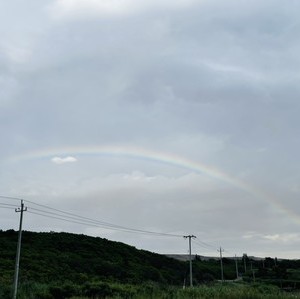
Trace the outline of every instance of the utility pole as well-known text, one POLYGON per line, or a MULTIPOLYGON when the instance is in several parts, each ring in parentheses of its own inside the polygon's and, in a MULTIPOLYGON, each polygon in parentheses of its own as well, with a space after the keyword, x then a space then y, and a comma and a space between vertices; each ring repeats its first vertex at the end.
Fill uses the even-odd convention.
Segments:
POLYGON ((16 258, 15 269, 14 278, 14 282, 13 299, 16 299, 17 297, 18 282, 19 270, 19 266, 21 247, 22 229, 23 216, 23 212, 26 211, 27 211, 27 207, 24 208, 24 204, 22 199, 21 202, 21 207, 16 209, 15 208, 15 212, 20 212, 20 220, 19 227, 18 240, 16 258))
POLYGON ((192 263, 191 248, 191 240, 192 238, 196 238, 196 236, 192 235, 187 235, 189 236, 184 236, 184 238, 188 238, 189 240, 189 257, 190 273, 190 287, 193 287, 192 269, 192 263))
POLYGON ((236 272, 237 280, 239 277, 238 270, 238 266, 237 257, 235 253, 235 262, 236 272))
POLYGON ((220 254, 220 258, 221 272, 221 279, 223 283, 224 281, 223 268, 222 253, 224 251, 220 246, 220 249, 218 250, 220 254))
POLYGON ((247 272, 246 263, 247 254, 244 253, 243 255, 244 269, 244 273, 246 273, 247 272))

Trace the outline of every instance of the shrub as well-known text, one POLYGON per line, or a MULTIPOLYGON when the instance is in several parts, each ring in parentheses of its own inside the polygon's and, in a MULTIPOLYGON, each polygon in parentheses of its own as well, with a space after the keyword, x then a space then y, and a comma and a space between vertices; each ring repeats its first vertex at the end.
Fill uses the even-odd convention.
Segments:
POLYGON ((61 286, 50 286, 49 291, 52 296, 56 299, 62 299, 69 298, 73 296, 78 295, 78 289, 72 284, 65 284, 61 286))
POLYGON ((92 298, 104 298, 110 296, 114 295, 113 294, 111 287, 106 283, 88 283, 84 286, 83 293, 84 295, 89 297, 92 298))

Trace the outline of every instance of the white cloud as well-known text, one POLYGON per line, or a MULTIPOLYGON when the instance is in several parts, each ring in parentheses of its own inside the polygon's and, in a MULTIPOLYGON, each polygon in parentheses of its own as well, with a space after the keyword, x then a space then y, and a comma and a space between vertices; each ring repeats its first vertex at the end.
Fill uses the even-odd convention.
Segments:
POLYGON ((272 235, 265 235, 264 238, 268 240, 275 241, 277 241, 281 239, 280 235, 278 234, 274 234, 272 235))
POLYGON ((248 232, 241 237, 244 239, 252 239, 256 237, 257 237, 257 233, 253 232, 248 232))
POLYGON ((286 242, 291 242, 295 241, 299 239, 299 234, 295 233, 288 233, 284 234, 277 234, 267 235, 263 236, 263 238, 268 240, 281 242, 288 243, 286 242))
POLYGON ((51 159, 52 162, 56 164, 60 164, 69 163, 77 162, 77 159, 71 156, 70 156, 63 158, 59 157, 55 157, 51 159))

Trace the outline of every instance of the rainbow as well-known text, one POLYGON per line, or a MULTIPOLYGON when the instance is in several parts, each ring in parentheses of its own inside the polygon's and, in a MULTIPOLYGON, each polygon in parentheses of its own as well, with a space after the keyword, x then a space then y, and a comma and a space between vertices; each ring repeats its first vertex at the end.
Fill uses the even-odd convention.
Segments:
POLYGON ((159 152, 147 149, 127 146, 99 146, 77 147, 69 147, 46 149, 30 152, 26 154, 11 157, 10 161, 17 163, 25 160, 38 159, 45 159, 50 160, 55 157, 68 157, 72 156, 77 158, 87 156, 114 156, 127 158, 144 160, 152 162, 161 163, 188 170, 195 173, 203 174, 221 181, 242 190, 258 199, 266 201, 283 213, 287 214, 298 223, 300 223, 299 216, 292 211, 283 206, 275 197, 222 171, 216 168, 170 153, 159 152))

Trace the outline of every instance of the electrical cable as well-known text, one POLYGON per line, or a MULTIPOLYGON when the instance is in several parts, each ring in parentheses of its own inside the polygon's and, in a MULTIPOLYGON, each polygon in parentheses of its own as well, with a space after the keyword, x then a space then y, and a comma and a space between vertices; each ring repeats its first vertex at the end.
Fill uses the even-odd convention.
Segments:
POLYGON ((1 210, 2 209, 5 209, 16 210, 12 207, 5 207, 0 205, 1 210))
MULTIPOLYGON (((123 226, 100 220, 98 220, 68 212, 45 205, 34 202, 29 200, 25 200, 20 198, 4 196, 0 196, 0 198, 3 198, 17 200, 22 200, 27 203, 43 208, 44 209, 38 209, 31 206, 31 205, 27 206, 28 209, 27 212, 37 215, 69 222, 85 225, 92 226, 100 227, 112 230, 128 232, 143 234, 159 236, 172 237, 184 237, 183 235, 151 231, 145 230, 129 227, 123 226), (31 212, 35 210, 37 212, 31 212)), ((202 241, 193 241, 199 244, 198 245, 202 247, 206 247, 206 249, 211 249, 211 248, 215 249, 216 247, 202 241)), ((15 207, 15 205, 10 205, 15 207)))
POLYGON ((11 204, 4 203, 0 203, 0 205, 8 206, 16 208, 19 206, 11 204))
POLYGON ((108 226, 98 224, 94 223, 95 224, 91 223, 82 221, 71 220, 66 218, 64 218, 60 215, 52 213, 51 214, 57 215, 62 217, 58 217, 45 214, 41 214, 44 213, 48 213, 49 214, 49 212, 42 211, 40 210, 42 212, 42 213, 31 212, 30 210, 27 210, 27 212, 33 214, 50 218, 55 219, 61 220, 67 222, 85 225, 90 226, 103 228, 111 230, 126 232, 132 233, 147 234, 158 236, 166 236, 162 233, 150 232, 128 229, 124 228, 116 228, 108 226))
POLYGON ((173 234, 156 232, 138 229, 127 227, 111 223, 103 221, 101 221, 86 217, 82 216, 72 213, 67 212, 59 209, 54 208, 44 205, 35 203, 35 202, 27 200, 24 201, 38 206, 43 207, 50 210, 56 211, 60 213, 72 216, 80 219, 86 221, 86 220, 91 221, 95 223, 107 226, 124 230, 130 230, 141 233, 152 234, 165 236, 174 237, 184 237, 181 235, 173 234))
POLYGON ((15 197, 4 196, 0 195, 0 198, 14 200, 20 201, 23 200, 23 199, 15 197))
POLYGON ((206 247, 206 248, 211 250, 212 249, 216 250, 217 248, 217 247, 207 243, 203 241, 197 240, 192 241, 202 247, 206 247))
MULTIPOLYGON (((182 235, 173 234, 150 231, 133 228, 118 225, 103 221, 96 220, 91 218, 85 217, 75 214, 67 212, 44 205, 38 204, 32 201, 25 200, 25 201, 38 206, 54 211, 57 211, 58 213, 51 212, 39 209, 36 209, 32 207, 29 206, 27 207, 31 209, 40 212, 57 216, 65 218, 69 218, 67 220, 74 220, 78 222, 85 223, 86 225, 93 224, 99 227, 103 227, 108 228, 112 230, 127 231, 127 232, 132 231, 130 232, 152 235, 170 237, 182 237, 182 235), (66 215, 61 215, 61 214, 65 214, 66 215)), ((44 216, 46 215, 41 215, 44 216)))

